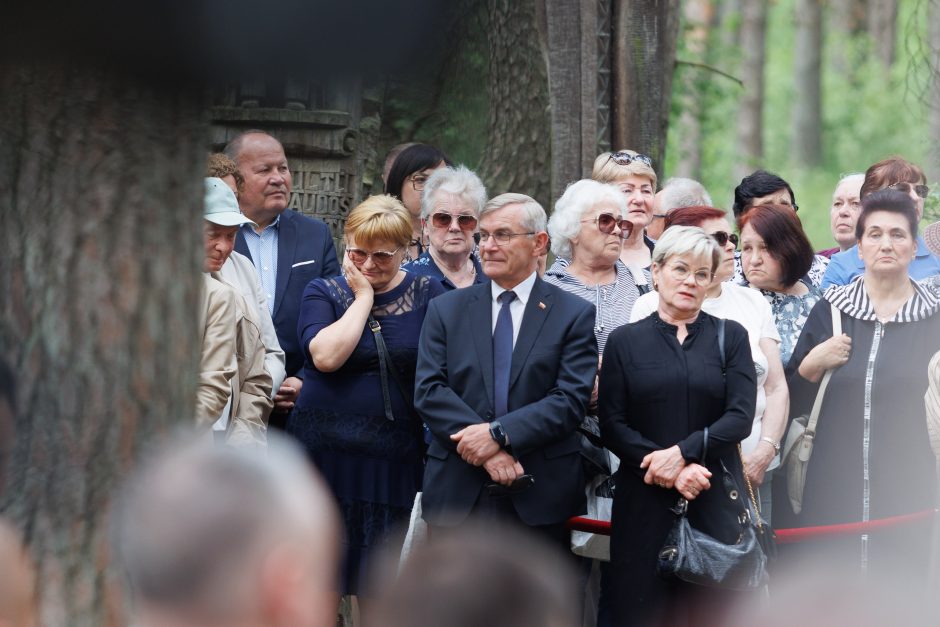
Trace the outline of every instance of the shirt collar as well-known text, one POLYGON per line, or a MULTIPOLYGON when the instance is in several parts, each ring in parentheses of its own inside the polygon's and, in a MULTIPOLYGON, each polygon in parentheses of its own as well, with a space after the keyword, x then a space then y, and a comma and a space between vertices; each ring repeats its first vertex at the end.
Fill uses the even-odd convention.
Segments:
MULTIPOLYGON (((279 223, 282 214, 278 214, 272 223, 262 229, 262 233, 269 230, 279 230, 279 223)), ((246 229, 257 235, 259 235, 250 224, 243 224, 241 229, 246 229)))
MULTIPOLYGON (((524 307, 527 303, 534 285, 537 275, 534 270, 531 275, 511 289, 515 294, 524 307)), ((501 287, 494 281, 491 281, 491 292, 493 301, 498 304, 498 296, 507 290, 501 287)))
MULTIPOLYGON (((847 285, 829 287, 825 293, 825 298, 839 310, 854 318, 869 321, 877 320, 872 303, 865 288, 864 276, 860 275, 847 285)), ((940 300, 927 287, 911 280, 914 290, 912 296, 899 310, 889 322, 915 322, 929 317, 937 313, 940 308, 940 300)))

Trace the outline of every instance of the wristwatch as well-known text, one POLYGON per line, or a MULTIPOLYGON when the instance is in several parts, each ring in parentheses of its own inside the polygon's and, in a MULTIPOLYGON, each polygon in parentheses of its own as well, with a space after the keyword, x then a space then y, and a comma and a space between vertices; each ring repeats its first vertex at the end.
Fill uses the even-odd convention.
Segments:
POLYGON ((490 423, 489 432, 494 441, 501 447, 505 448, 507 444, 507 436, 502 426, 498 420, 495 420, 490 423))
POLYGON ((774 449, 776 453, 780 453, 781 449, 781 444, 775 441, 768 437, 762 437, 760 441, 765 442, 771 445, 774 449))

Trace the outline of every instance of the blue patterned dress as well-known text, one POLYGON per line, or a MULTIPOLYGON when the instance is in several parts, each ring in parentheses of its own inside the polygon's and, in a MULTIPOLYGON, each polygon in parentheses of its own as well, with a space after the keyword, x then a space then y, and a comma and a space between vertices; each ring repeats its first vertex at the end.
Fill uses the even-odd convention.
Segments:
MULTIPOLYGON (((400 542, 404 538, 391 535, 407 525, 413 503, 423 479, 423 445, 420 422, 414 414, 412 392, 404 396, 392 376, 388 380, 394 422, 385 416, 377 349, 373 335, 366 325, 352 354, 338 370, 329 373, 317 370, 305 349, 304 385, 286 430, 300 441, 331 488, 339 505, 345 528, 345 560, 341 593, 358 594, 369 577, 368 568, 373 551, 400 542)), ((405 390, 413 390, 419 334, 430 299, 445 291, 437 280, 408 273, 399 286, 375 297, 372 313, 380 325, 394 367, 405 390)), ((353 296, 343 277, 312 280, 305 290, 297 329, 304 348, 319 331, 341 318, 353 296)))
POLYGON ((781 340, 780 349, 780 354, 783 365, 786 368, 811 310, 822 296, 822 291, 804 281, 810 291, 801 295, 789 295, 763 289, 759 290, 770 303, 775 323, 781 340))

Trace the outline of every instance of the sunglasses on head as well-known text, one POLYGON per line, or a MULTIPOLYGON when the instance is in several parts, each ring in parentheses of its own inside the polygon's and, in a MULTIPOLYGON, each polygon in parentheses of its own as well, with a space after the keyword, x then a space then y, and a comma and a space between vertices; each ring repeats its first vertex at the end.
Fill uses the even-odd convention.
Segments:
POLYGON ((653 164, 652 159, 648 156, 637 153, 638 154, 631 154, 626 151, 618 151, 610 154, 608 160, 612 160, 619 165, 628 165, 635 161, 642 163, 652 168, 653 164))
POLYGON ((350 260, 356 263, 364 263, 367 259, 371 257, 374 263, 378 265, 386 265, 390 263, 401 249, 401 247, 393 251, 375 251, 371 253, 361 249, 355 248, 347 248, 346 253, 350 260))
POLYGON ((602 213, 595 218, 590 220, 584 220, 581 222, 591 222, 596 224, 599 231, 605 234, 611 234, 617 226, 621 231, 621 237, 627 238, 631 235, 633 228, 633 223, 625 219, 620 218, 610 213, 602 213))
POLYGON ((906 182, 900 182, 888 186, 887 189, 897 190, 909 194, 912 189, 917 196, 923 199, 927 198, 929 191, 929 186, 922 184, 913 184, 906 182))
POLYGON ((443 229, 451 226, 453 220, 456 219, 460 229, 466 231, 470 231, 476 228, 478 221, 475 216, 467 214, 462 214, 455 216, 451 214, 443 212, 438 212, 431 215, 431 223, 434 227, 443 229))
POLYGON ((722 231, 717 232, 711 233, 711 237, 717 242, 719 246, 724 247, 729 240, 736 247, 737 247, 739 240, 738 234, 729 233, 722 231))

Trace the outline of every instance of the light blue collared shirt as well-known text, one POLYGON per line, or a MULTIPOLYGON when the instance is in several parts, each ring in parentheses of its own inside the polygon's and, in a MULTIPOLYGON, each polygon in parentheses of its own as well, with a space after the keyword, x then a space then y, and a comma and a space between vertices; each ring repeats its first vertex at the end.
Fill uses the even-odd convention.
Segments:
POLYGON ((252 226, 247 224, 242 226, 242 231, 253 262, 259 276, 261 288, 266 297, 269 312, 273 317, 274 301, 276 287, 278 254, 279 228, 280 214, 272 223, 264 228, 259 236, 252 226))

